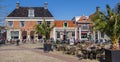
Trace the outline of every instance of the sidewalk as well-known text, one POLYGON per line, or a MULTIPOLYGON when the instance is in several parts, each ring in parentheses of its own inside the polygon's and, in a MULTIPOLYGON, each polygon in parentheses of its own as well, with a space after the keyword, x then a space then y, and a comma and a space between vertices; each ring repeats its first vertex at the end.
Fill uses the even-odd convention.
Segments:
POLYGON ((68 55, 66 55, 56 51, 47 53, 44 53, 42 49, 36 49, 39 48, 43 47, 38 44, 24 44, 26 45, 14 46, 4 46, 0 47, 0 62, 8 62, 7 60, 9 60, 9 62, 11 62, 15 61, 13 62, 57 62, 55 61, 60 62, 99 62, 96 60, 86 60, 82 59, 84 60, 78 60, 80 59, 74 56, 68 55), (19 61, 16 60, 20 59, 19 60, 19 61), (10 59, 5 59, 8 58, 10 59), (3 60, 5 61, 2 61, 3 60))

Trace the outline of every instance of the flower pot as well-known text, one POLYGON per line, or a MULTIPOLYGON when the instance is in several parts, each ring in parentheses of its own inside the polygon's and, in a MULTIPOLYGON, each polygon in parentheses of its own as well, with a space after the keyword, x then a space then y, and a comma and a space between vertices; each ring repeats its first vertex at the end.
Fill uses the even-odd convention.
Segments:
POLYGON ((120 62, 120 50, 117 50, 105 49, 105 62, 120 62))

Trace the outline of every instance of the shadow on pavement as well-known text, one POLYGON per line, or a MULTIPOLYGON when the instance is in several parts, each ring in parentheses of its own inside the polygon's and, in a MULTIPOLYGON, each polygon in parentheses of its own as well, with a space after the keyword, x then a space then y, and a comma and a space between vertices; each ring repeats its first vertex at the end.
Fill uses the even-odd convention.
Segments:
POLYGON ((41 47, 39 48, 35 48, 33 49, 38 49, 42 50, 45 49, 41 47))

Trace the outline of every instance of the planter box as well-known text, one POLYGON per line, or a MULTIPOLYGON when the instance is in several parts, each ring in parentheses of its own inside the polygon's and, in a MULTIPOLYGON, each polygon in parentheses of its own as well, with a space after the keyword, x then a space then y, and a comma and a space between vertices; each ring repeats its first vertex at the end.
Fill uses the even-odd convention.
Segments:
POLYGON ((105 49, 105 62, 120 62, 120 50, 115 50, 105 49))

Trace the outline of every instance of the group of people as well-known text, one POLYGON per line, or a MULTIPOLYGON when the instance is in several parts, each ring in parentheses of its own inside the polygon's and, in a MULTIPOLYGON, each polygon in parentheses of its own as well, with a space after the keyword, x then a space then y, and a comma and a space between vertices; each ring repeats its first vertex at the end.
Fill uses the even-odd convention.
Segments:
POLYGON ((65 43, 71 45, 75 45, 82 42, 81 40, 77 39, 75 41, 75 38, 69 38, 71 39, 63 40, 57 40, 56 43, 63 43, 61 44, 65 43))
POLYGON ((6 41, 9 42, 11 44, 15 44, 15 42, 17 46, 19 46, 20 40, 21 39, 12 40, 11 38, 10 41, 6 41))

